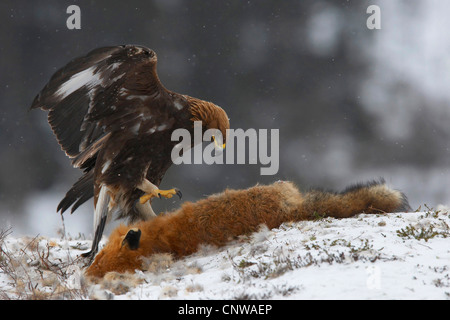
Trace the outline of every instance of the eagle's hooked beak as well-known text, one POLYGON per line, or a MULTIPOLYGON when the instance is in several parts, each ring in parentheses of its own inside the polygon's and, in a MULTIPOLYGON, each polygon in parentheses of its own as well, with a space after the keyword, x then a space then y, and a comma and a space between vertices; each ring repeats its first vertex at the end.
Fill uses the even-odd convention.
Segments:
POLYGON ((223 143, 221 147, 215 138, 214 134, 212 137, 214 141, 215 148, 221 150, 225 149, 226 145, 226 143, 223 143))

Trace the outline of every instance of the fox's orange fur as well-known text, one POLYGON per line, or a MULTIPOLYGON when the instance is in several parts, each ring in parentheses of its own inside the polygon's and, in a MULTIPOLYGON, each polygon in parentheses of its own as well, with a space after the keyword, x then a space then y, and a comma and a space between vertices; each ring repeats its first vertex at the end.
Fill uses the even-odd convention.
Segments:
POLYGON ((409 208, 406 198, 401 192, 389 188, 382 182, 375 182, 350 188, 340 194, 320 191, 313 191, 303 194, 290 182, 277 182, 266 186, 259 185, 245 190, 227 190, 194 203, 187 202, 179 209, 171 213, 129 226, 122 225, 113 231, 106 246, 96 257, 93 263, 87 270, 87 275, 101 277, 110 271, 124 272, 141 268, 141 257, 157 253, 167 252, 179 257, 194 253, 201 243, 222 246, 238 236, 256 231, 262 223, 270 229, 280 226, 283 222, 304 220, 308 220, 320 215, 341 218, 349 217, 359 213, 379 213, 405 211, 409 208), (137 250, 132 250, 127 244, 126 236, 129 230, 141 230, 141 235, 137 250))

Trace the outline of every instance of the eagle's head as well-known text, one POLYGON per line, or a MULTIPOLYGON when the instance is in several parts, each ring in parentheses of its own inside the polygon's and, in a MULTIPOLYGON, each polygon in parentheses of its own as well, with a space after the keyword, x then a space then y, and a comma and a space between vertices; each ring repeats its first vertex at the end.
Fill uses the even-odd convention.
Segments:
POLYGON ((133 58, 139 58, 146 57, 145 61, 156 64, 157 60, 157 56, 155 52, 151 49, 142 46, 132 45, 124 45, 123 47, 126 49, 127 57, 132 59, 133 58))
POLYGON ((202 121, 202 126, 203 132, 209 129, 216 129, 220 131, 222 135, 223 140, 223 144, 222 148, 224 149, 227 138, 227 131, 230 127, 229 119, 227 113, 220 107, 210 102, 201 100, 187 96, 185 96, 190 106, 191 117, 191 121, 202 121))
MULTIPOLYGON (((227 139, 228 132, 227 131, 230 127, 229 119, 225 111, 220 107, 216 105, 213 106, 215 107, 213 110, 214 115, 209 122, 207 122, 206 126, 206 130, 211 129, 217 129, 221 132, 223 141, 223 146, 221 146, 221 148, 225 148, 225 146, 227 139)), ((216 140, 213 141, 216 142, 216 140)))

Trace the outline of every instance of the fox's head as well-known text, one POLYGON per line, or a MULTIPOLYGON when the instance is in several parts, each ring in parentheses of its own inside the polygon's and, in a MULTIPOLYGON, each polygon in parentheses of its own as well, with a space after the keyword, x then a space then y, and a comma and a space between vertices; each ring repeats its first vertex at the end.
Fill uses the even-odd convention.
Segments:
POLYGON ((140 229, 135 227, 131 228, 121 225, 113 231, 106 246, 103 249, 95 258, 94 262, 90 265, 86 271, 86 275, 96 277, 103 277, 107 272, 114 271, 120 272, 133 271, 140 268, 141 264, 141 258, 143 255, 142 248, 140 248, 141 237, 142 233, 140 229))

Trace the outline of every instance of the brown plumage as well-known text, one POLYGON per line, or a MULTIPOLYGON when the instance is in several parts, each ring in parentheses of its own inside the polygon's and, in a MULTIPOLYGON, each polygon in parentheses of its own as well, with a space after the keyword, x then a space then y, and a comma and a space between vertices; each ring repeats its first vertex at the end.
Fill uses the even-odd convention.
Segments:
POLYGON ((180 209, 149 221, 141 222, 131 226, 121 225, 111 233, 108 243, 96 257, 93 263, 86 271, 88 276, 101 277, 110 271, 125 272, 141 268, 142 257, 157 253, 173 253, 177 258, 196 252, 200 244, 209 244, 221 247, 237 236, 248 234, 257 230, 262 223, 271 229, 280 226, 283 222, 313 219, 318 216, 345 218, 364 212, 369 214, 406 211, 410 209, 405 196, 400 192, 389 188, 381 181, 352 187, 341 193, 334 193, 319 191, 313 191, 302 194, 291 182, 279 182, 265 186, 260 185, 244 190, 227 190, 194 203, 186 202, 180 209))
POLYGON ((182 195, 177 189, 159 190, 159 186, 166 171, 172 164, 171 151, 178 142, 171 140, 172 132, 176 129, 185 128, 193 135, 193 121, 202 121, 203 130, 210 129, 219 129, 226 140, 226 131, 229 127, 229 120, 224 110, 213 103, 173 92, 166 89, 159 80, 156 69, 157 63, 157 55, 153 50, 140 46, 124 45, 96 49, 85 56, 75 59, 56 72, 34 100, 31 109, 38 108, 48 111, 48 121, 62 149, 72 161, 73 166, 84 170, 84 174, 67 193, 56 209, 62 213, 72 206, 72 212, 89 199, 94 196, 94 226, 95 234, 92 249, 88 254, 95 255, 106 221, 114 214, 119 218, 127 218, 132 222, 147 219, 155 215, 148 200, 155 196, 171 197, 175 194, 182 195))

